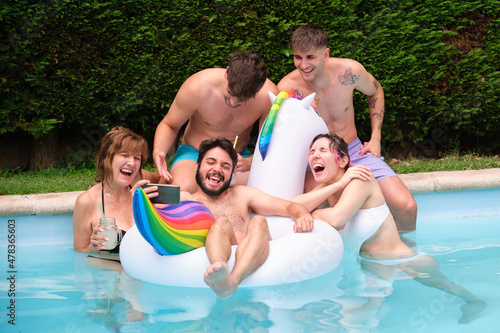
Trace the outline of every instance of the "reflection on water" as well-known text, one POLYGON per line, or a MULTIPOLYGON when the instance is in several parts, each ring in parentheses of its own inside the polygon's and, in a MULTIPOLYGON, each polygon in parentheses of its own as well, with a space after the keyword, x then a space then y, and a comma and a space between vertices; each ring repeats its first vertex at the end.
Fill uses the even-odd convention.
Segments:
MULTIPOLYGON (((386 304, 386 299, 390 297, 394 291, 394 283, 399 280, 413 280, 427 287, 435 288, 442 291, 440 306, 450 304, 461 309, 461 314, 454 319, 459 323, 467 323, 475 319, 486 307, 486 303, 478 299, 466 289, 448 279, 439 269, 439 264, 435 258, 429 255, 424 255, 417 258, 390 264, 382 264, 357 258, 351 253, 345 256, 343 264, 344 270, 343 279, 336 285, 343 291, 341 296, 307 304, 294 312, 296 318, 308 324, 311 329, 315 330, 346 329, 350 332, 363 332, 376 329, 391 310, 390 305, 386 304)), ((431 318, 423 314, 424 321, 419 323, 418 318, 419 314, 417 312, 410 316, 409 324, 415 324, 428 328, 425 318, 431 318)), ((414 302, 412 291, 406 290, 408 303, 414 302)))
POLYGON ((265 332, 273 324, 269 319, 269 306, 260 302, 254 302, 231 298, 227 299, 222 299, 218 298, 210 312, 205 318, 193 321, 187 321, 175 323, 175 328, 184 330, 196 327, 203 331, 208 331, 212 329, 224 332, 247 332, 251 331, 256 332, 265 332))
MULTIPOLYGON (((379 328, 391 311, 391 302, 386 302, 395 291, 395 285, 398 281, 407 280, 443 291, 443 304, 460 309, 463 313, 455 317, 454 322, 472 320, 484 307, 484 303, 479 301, 464 288, 446 278, 440 271, 438 262, 431 256, 423 256, 416 259, 385 266, 372 261, 361 260, 347 251, 342 265, 334 271, 318 278, 294 284, 253 288, 240 288, 235 295, 227 299, 217 298, 209 288, 181 288, 155 285, 132 279, 114 262, 90 258, 79 254, 75 254, 75 285, 85 294, 81 297, 87 304, 87 318, 103 327, 117 331, 133 331, 137 330, 197 332, 218 331, 228 332, 307 331, 334 331, 365 332, 379 328)), ((397 290, 406 294, 409 303, 419 299, 417 291, 405 290, 397 290)), ((419 322, 418 311, 407 322, 418 330, 423 324, 419 322)))
POLYGON ((130 278, 117 263, 88 257, 80 254, 75 254, 75 284, 79 290, 83 292, 82 300, 86 301, 87 318, 98 324, 116 331, 129 331, 139 327, 141 330, 194 332, 215 330, 225 332, 266 332, 275 327, 294 329, 301 319, 294 319, 294 309, 328 295, 332 297, 338 295, 340 291, 334 286, 340 275, 336 271, 319 278, 290 285, 274 286, 254 288, 240 288, 235 296, 225 299, 220 299, 208 288, 186 288, 162 286, 146 283, 130 278))
POLYGON ((82 310, 86 311, 86 317, 93 321, 98 323, 103 327, 110 328, 114 331, 121 331, 122 326, 127 323, 141 322, 141 327, 147 328, 147 316, 138 299, 142 291, 142 283, 129 277, 123 270, 119 263, 112 261, 98 259, 86 256, 85 254, 75 253, 74 262, 74 282, 77 289, 83 292, 82 300, 84 301, 82 310))

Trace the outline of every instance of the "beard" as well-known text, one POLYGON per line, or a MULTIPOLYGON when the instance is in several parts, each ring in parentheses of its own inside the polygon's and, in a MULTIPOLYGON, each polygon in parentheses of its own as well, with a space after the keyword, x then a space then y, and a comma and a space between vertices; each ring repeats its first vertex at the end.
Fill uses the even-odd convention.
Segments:
POLYGON ((228 180, 224 180, 224 178, 222 174, 218 174, 222 179, 223 183, 221 187, 219 189, 215 190, 209 189, 203 182, 204 178, 199 171, 199 167, 198 166, 196 173, 196 182, 203 192, 210 196, 214 197, 219 195, 221 194, 229 188, 231 180, 232 174, 232 173, 228 180))

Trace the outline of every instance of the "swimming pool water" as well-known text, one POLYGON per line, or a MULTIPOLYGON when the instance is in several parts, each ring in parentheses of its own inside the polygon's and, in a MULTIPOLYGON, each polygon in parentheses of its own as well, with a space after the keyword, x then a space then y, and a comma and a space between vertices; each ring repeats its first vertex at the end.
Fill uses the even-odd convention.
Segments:
POLYGON ((352 253, 346 252, 341 267, 316 279, 288 285, 241 289, 229 299, 217 299, 209 288, 178 288, 154 285, 134 280, 115 267, 97 260, 88 260, 87 255, 73 252, 71 216, 34 217, 1 217, 0 248, 0 332, 7 332, 202 332, 262 331, 281 332, 469 332, 473 331, 488 332, 497 330, 500 303, 500 189, 486 190, 415 194, 419 206, 417 231, 407 234, 407 238, 417 243, 416 249, 432 255, 439 261, 440 272, 451 282, 466 289, 476 297, 487 302, 487 308, 470 324, 457 324, 461 316, 460 307, 465 303, 462 299, 418 282, 394 266, 383 266, 359 261, 352 253), (9 245, 15 245, 15 250, 9 259, 9 245), (9 243, 8 235, 14 235, 15 243, 9 243), (14 319, 15 325, 8 323, 14 319))

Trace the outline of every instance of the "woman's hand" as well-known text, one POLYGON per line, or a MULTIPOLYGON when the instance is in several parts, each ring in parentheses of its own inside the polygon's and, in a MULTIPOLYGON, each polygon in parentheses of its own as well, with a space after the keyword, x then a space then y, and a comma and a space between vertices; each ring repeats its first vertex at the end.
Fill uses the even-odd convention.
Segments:
POLYGON ((88 249, 90 253, 94 253, 99 252, 99 251, 104 249, 105 242, 109 240, 107 237, 99 235, 100 234, 98 233, 103 231, 103 229, 97 226, 98 227, 93 228, 93 231, 90 238, 90 241, 88 249))
MULTIPOLYGON (((159 195, 158 190, 158 186, 150 186, 152 187, 143 188, 143 190, 146 194, 149 199, 151 199, 158 196, 159 195)), ((145 179, 139 181, 134 185, 130 191, 132 196, 133 196, 135 192, 137 189, 138 188, 142 186, 150 183, 150 181, 145 179)))
POLYGON ((343 176, 338 182, 339 185, 343 188, 344 188, 349 184, 351 180, 355 179, 359 179, 365 181, 370 180, 372 176, 372 173, 370 169, 365 166, 361 165, 355 165, 357 166, 350 167, 343 176))

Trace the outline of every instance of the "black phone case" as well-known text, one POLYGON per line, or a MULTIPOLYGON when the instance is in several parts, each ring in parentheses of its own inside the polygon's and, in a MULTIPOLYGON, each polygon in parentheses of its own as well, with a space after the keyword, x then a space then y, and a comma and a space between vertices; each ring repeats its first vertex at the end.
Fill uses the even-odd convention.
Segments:
POLYGON ((157 186, 159 195, 157 197, 151 198, 151 202, 153 203, 172 204, 176 205, 180 203, 180 188, 178 185, 162 184, 147 184, 141 187, 145 188, 153 186, 157 186))

